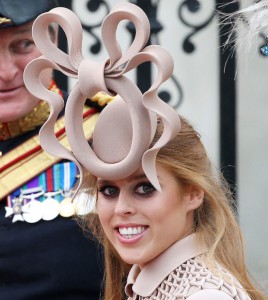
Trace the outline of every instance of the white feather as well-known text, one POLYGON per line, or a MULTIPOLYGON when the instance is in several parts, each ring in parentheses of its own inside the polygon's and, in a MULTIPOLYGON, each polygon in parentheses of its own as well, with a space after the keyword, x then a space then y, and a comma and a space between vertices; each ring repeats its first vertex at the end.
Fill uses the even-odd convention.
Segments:
MULTIPOLYGON (((229 36, 225 46, 232 44, 238 51, 242 48, 249 50, 253 47, 259 48, 260 44, 262 45, 267 42, 268 30, 268 0, 260 0, 245 7, 231 14, 225 16, 225 22, 232 23, 232 28, 230 32, 229 31, 229 36)), ((240 1, 240 4, 242 7, 245 1, 240 1)))

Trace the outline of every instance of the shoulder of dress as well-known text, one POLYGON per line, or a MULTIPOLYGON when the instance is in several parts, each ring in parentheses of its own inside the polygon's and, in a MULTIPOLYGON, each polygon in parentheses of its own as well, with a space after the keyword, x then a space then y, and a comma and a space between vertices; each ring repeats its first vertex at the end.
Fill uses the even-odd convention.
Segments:
POLYGON ((192 296, 187 297, 187 300, 233 300, 233 298, 224 292, 219 290, 213 289, 206 289, 204 290, 200 290, 191 295, 192 296))
POLYGON ((235 278, 226 270, 220 265, 216 263, 214 267, 215 273, 207 267, 204 257, 201 255, 187 261, 181 265, 166 277, 153 293, 149 299, 159 299, 153 297, 165 295, 167 290, 171 291, 172 296, 176 296, 178 299, 197 300, 250 300, 249 297, 235 278))

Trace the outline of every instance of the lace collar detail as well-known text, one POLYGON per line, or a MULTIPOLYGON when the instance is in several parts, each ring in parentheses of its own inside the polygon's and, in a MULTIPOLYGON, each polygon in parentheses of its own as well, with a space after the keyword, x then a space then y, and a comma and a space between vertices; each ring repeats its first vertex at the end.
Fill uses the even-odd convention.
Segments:
POLYGON ((197 244, 196 234, 194 233, 177 242, 171 246, 165 251, 156 258, 150 262, 141 270, 138 265, 133 265, 128 276, 127 283, 125 290, 126 293, 129 297, 133 297, 133 292, 143 297, 147 297, 150 296, 163 280, 175 269, 183 263, 190 259, 195 257, 207 251, 206 249, 197 244))

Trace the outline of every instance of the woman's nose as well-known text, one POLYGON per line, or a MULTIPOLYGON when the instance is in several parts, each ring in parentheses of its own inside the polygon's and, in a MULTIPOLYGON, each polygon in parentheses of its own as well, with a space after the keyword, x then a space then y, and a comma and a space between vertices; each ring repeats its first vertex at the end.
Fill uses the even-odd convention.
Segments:
POLYGON ((134 214, 135 212, 134 204, 134 200, 131 196, 126 193, 124 193, 120 192, 120 193, 117 200, 115 208, 115 214, 120 215, 127 215, 134 214))

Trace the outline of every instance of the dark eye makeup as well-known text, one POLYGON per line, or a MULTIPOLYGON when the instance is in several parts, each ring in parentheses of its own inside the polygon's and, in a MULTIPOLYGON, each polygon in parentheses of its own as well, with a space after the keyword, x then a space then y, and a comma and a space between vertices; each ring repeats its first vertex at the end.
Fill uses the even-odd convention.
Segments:
MULTIPOLYGON (((133 193, 137 195, 137 196, 144 197, 152 195, 156 190, 152 184, 150 182, 146 181, 147 182, 141 182, 133 186, 133 193)), ((110 198, 117 197, 120 193, 120 188, 114 185, 107 184, 103 184, 98 187, 98 193, 102 194, 105 197, 110 198)))
POLYGON ((143 183, 139 183, 136 187, 135 192, 139 194, 140 195, 151 195, 155 190, 154 186, 149 182, 141 182, 143 183))
POLYGON ((108 197, 114 197, 118 195, 119 193, 119 188, 116 187, 111 185, 112 186, 106 185, 105 185, 98 188, 98 192, 102 194, 103 196, 108 197))

